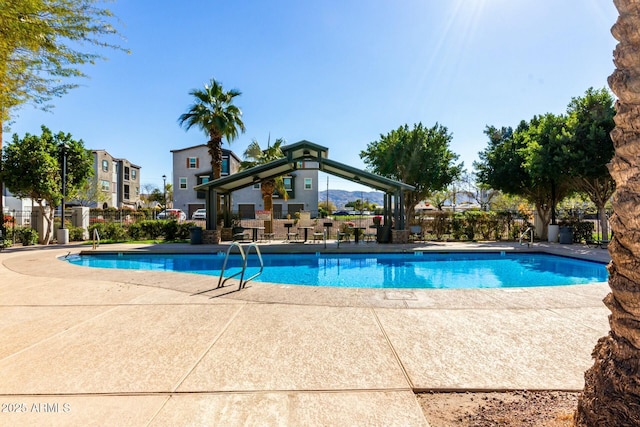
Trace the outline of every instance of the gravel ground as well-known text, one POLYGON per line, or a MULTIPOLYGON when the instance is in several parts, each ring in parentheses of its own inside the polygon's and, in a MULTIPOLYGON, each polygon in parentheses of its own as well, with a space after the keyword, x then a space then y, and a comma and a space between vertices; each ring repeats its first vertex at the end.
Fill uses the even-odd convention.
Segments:
POLYGON ((423 393, 418 395, 419 402, 431 427, 487 427, 491 426, 546 427, 566 427, 571 426, 573 413, 576 407, 579 393, 575 392, 540 391, 512 391, 514 392, 460 393, 423 393))

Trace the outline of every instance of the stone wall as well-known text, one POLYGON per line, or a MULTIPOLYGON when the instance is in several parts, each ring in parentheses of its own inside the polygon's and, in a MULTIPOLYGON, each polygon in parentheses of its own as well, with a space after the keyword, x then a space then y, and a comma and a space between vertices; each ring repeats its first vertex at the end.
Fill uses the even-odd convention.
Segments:
POLYGON ((220 230, 202 230, 202 236, 203 244, 219 244, 220 242, 220 230))
POLYGON ((409 237, 410 231, 408 230, 392 230, 392 235, 391 242, 395 244, 409 243, 409 237))

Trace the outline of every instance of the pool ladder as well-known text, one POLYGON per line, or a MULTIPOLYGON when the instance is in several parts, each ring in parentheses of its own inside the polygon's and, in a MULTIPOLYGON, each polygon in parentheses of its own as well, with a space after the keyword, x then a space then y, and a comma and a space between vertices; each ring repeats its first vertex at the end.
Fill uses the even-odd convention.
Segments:
POLYGON ((520 236, 519 241, 520 245, 524 245, 525 244, 529 247, 533 244, 534 232, 534 231, 533 227, 528 227, 520 236), (528 232, 530 235, 530 240, 529 242, 523 243, 523 239, 527 234, 528 232))
POLYGON ((238 291, 244 288, 247 283, 260 275, 264 268, 264 263, 259 248, 256 243, 252 243, 244 245, 247 249, 245 253, 243 245, 238 242, 232 242, 227 250, 219 278, 217 286, 214 288, 199 292, 193 295, 201 294, 224 287, 227 280, 240 275, 238 291), (229 257, 234 247, 237 247, 242 259, 242 269, 239 271, 225 278, 224 275, 229 257), (244 279, 247 266, 247 261, 252 248, 254 249, 260 264, 260 268, 258 272, 246 279, 244 279))

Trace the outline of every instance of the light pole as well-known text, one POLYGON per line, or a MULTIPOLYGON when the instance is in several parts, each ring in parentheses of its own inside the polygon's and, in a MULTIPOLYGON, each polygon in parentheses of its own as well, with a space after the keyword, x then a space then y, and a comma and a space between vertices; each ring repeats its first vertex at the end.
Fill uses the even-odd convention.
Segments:
POLYGON ((57 236, 59 244, 68 244, 69 238, 68 230, 65 229, 65 209, 66 187, 67 161, 67 155, 69 147, 66 143, 62 143, 59 147, 60 151, 62 155, 62 193, 61 216, 61 227, 58 232, 58 236, 57 236))
POLYGON ((163 180, 163 191, 164 209, 166 210, 168 206, 167 207, 167 203, 166 184, 166 175, 164 175, 162 176, 163 180))

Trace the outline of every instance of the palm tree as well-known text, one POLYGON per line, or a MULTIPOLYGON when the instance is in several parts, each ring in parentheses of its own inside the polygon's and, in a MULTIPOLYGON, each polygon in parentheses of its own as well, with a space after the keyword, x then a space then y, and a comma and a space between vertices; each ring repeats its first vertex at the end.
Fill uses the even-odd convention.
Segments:
MULTIPOLYGON (((222 139, 226 138, 229 143, 238 137, 239 131, 244 132, 245 128, 242 118, 242 112, 233 102, 235 97, 240 96, 241 92, 235 89, 225 91, 220 83, 212 78, 210 83, 204 85, 204 90, 198 89, 191 90, 190 95, 194 96, 195 101, 184 114, 180 115, 178 123, 187 130, 194 126, 198 127, 205 132, 209 139, 207 144, 211 160, 213 179, 221 178, 222 158, 222 139)), ((220 198, 216 202, 217 210, 220 211, 220 198)))
MULTIPOLYGON (((281 149, 281 145, 285 142, 283 138, 278 138, 272 147, 269 142, 267 148, 263 150, 260 146, 257 140, 253 139, 243 154, 245 161, 241 162, 240 169, 246 169, 260 165, 265 164, 283 157, 284 155, 281 149)), ((270 212, 270 218, 269 227, 265 227, 265 232, 271 233, 271 224, 273 220, 273 195, 274 191, 286 200, 288 199, 288 193, 285 187, 283 178, 280 175, 279 177, 271 178, 261 181, 261 192, 263 200, 264 209, 270 212)))
POLYGON ((609 317, 610 331, 606 337, 600 338, 593 352, 594 364, 585 374, 585 387, 579 400, 574 420, 577 426, 640 426, 640 238, 640 202, 640 134, 637 127, 640 122, 640 57, 637 53, 640 48, 640 0, 614 0, 620 16, 612 29, 612 34, 619 42, 614 52, 614 62, 617 68, 609 78, 609 85, 618 98, 616 106, 615 127, 611 134, 615 149, 614 157, 609 165, 610 172, 616 183, 616 191, 613 201, 614 214, 611 219, 614 240, 608 245, 612 260, 609 266, 611 291, 604 300, 611 313, 609 317))

